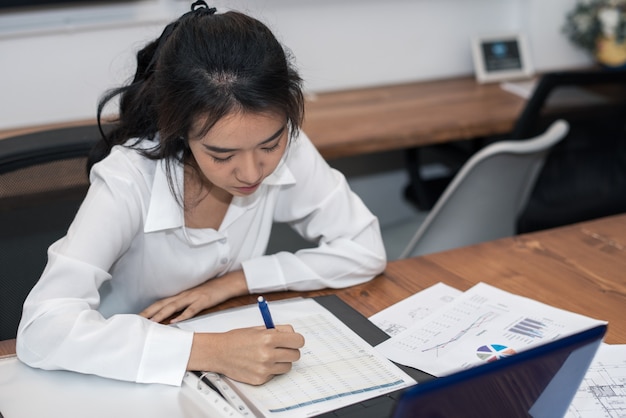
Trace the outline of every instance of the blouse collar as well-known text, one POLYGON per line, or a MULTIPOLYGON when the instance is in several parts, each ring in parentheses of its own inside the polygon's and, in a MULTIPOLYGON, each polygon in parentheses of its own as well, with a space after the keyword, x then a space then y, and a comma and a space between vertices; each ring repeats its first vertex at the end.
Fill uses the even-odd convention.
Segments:
MULTIPOLYGON (((184 224, 184 210, 172 192, 168 181, 165 160, 157 160, 149 205, 144 228, 145 233, 177 228, 182 228, 184 224)), ((246 211, 254 207, 262 197, 266 195, 269 187, 278 187, 295 183, 296 181, 286 162, 288 157, 288 150, 273 173, 263 180, 262 185, 256 192, 251 195, 242 197, 234 196, 228 211, 233 213, 228 213, 225 220, 230 222, 246 211)), ((172 174, 176 191, 182 195, 183 187, 183 165, 177 163, 172 166, 172 174)))

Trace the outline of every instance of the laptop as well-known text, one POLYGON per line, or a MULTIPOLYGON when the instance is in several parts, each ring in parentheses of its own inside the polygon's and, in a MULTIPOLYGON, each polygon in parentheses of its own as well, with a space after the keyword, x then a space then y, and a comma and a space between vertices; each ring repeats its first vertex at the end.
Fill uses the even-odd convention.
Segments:
MULTIPOLYGON (((562 417, 566 412, 606 332, 607 325, 599 326, 510 356, 444 377, 436 378, 413 368, 398 365, 419 383, 414 386, 324 414, 320 417, 365 418, 468 417, 522 417, 547 418, 562 417)), ((317 302, 330 311, 369 343, 375 346, 390 337, 335 295, 314 298, 317 302)))

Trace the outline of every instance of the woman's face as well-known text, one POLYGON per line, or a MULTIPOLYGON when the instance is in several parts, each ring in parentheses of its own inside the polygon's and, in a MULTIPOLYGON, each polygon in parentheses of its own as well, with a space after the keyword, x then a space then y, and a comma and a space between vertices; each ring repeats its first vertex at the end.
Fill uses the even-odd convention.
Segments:
MULTIPOLYGON (((221 118, 204 136, 190 135, 189 146, 200 170, 213 187, 217 187, 234 196, 244 196, 249 195, 256 191, 263 180, 275 170, 286 149, 288 141, 288 129, 285 117, 274 113, 234 113, 221 118)), ((196 127, 201 127, 205 119, 199 118, 196 122, 196 127)))

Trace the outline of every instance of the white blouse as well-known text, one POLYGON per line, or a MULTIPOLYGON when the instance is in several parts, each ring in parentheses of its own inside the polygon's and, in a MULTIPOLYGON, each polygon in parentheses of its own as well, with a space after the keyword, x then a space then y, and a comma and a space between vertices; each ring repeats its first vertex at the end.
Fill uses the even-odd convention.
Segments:
MULTIPOLYGON (((17 355, 25 364, 44 369, 64 369, 116 379, 148 383, 181 384, 191 349, 192 333, 150 321, 137 314, 157 300, 173 295, 231 271, 243 268, 249 290, 253 293, 287 290, 310 290, 327 287, 340 288, 368 281, 384 269, 386 257, 377 219, 350 189, 343 175, 329 166, 302 132, 290 145, 279 166, 251 196, 233 198, 219 230, 185 228, 183 210, 170 190, 163 161, 150 160, 135 150, 120 146, 114 147, 110 155, 92 168, 90 188, 66 236, 49 247, 47 265, 39 281, 26 299, 17 338, 17 355), (287 222, 304 238, 319 243, 315 248, 264 256, 273 222, 287 222)), ((178 187, 182 187, 182 167, 175 164, 174 175, 178 187)))

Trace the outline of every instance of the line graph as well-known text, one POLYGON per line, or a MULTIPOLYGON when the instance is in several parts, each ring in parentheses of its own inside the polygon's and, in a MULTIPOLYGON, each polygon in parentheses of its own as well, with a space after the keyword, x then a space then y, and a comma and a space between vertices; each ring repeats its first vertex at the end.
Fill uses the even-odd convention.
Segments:
POLYGON ((461 329, 457 334, 447 340, 426 348, 422 349, 422 352, 426 352, 445 348, 451 343, 456 342, 472 330, 480 327, 498 315, 494 312, 490 311, 480 315, 474 320, 466 327, 461 329))

